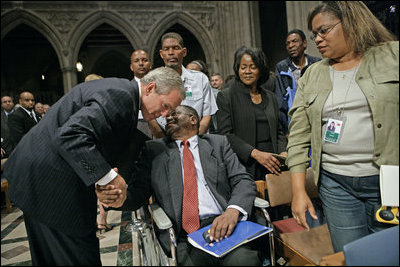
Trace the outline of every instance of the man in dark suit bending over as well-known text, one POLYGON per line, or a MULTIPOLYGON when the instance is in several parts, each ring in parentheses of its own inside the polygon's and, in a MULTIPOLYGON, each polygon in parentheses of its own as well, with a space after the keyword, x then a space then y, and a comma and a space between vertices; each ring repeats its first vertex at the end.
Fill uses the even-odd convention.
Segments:
MULTIPOLYGON (((9 194, 12 201, 23 211, 32 259, 32 265, 101 265, 98 239, 96 235, 96 202, 95 185, 113 185, 121 196, 111 206, 120 207, 126 198, 126 181, 112 168, 119 167, 120 155, 125 153, 131 138, 136 131, 139 109, 146 121, 161 116, 166 116, 168 112, 178 106, 185 97, 185 92, 179 75, 173 69, 162 67, 150 72, 142 78, 140 87, 126 79, 112 78, 101 79, 79 84, 52 106, 40 123, 25 135, 6 162, 4 175, 11 184, 9 194)), ((135 185, 131 190, 138 190, 131 204, 138 208, 149 200, 144 185, 135 185)))
MULTIPOLYGON (((233 232, 238 221, 245 220, 250 217, 256 193, 256 187, 252 177, 240 163, 230 146, 226 136, 209 134, 205 135, 198 135, 199 129, 199 118, 196 111, 192 107, 181 105, 167 115, 166 138, 147 141, 142 159, 144 166, 139 174, 144 179, 148 177, 149 168, 151 168, 151 185, 154 197, 172 221, 178 238, 177 257, 179 265, 215 265, 230 266, 261 265, 257 252, 246 245, 239 247, 222 258, 217 258, 190 245, 187 240, 186 235, 200 228, 212 223, 210 235, 215 241, 219 241, 233 232), (192 208, 187 204, 193 204, 192 208)), ((113 204, 113 198, 117 198, 118 194, 112 195, 114 190, 107 190, 108 186, 99 188, 96 192, 100 200, 107 204, 113 204)), ((165 251, 169 252, 169 233, 165 232, 158 233, 160 241, 165 251)), ((133 210, 131 199, 135 196, 129 192, 132 187, 128 186, 128 196, 122 209, 133 210)))

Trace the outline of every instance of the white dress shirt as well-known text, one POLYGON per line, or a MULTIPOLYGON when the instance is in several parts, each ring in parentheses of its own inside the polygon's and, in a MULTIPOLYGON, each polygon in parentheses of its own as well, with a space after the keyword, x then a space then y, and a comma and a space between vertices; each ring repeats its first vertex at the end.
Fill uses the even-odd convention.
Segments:
MULTIPOLYGON (((212 193, 205 179, 204 174, 201 163, 199 154, 198 141, 198 136, 196 135, 188 139, 189 143, 190 143, 189 148, 193 156, 196 171, 197 179, 198 192, 199 212, 200 220, 208 217, 221 215, 224 212, 212 193)), ((182 174, 184 173, 183 162, 183 140, 175 140, 179 148, 180 152, 182 170, 182 174)), ((240 220, 247 220, 248 215, 246 211, 242 208, 235 205, 231 205, 226 208, 234 208, 238 210, 243 216, 240 220)), ((183 175, 181 179, 184 179, 183 175)))

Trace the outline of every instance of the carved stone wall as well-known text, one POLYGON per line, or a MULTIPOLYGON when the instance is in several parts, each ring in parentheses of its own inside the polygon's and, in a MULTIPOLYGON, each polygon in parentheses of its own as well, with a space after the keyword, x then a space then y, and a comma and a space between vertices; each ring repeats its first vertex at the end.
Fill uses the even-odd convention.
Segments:
POLYGON ((233 53, 239 45, 260 46, 259 27, 255 27, 258 21, 257 3, 249 1, 229 2, 209 1, 61 1, 1 1, 1 39, 5 37, 10 30, 23 23, 39 31, 51 44, 56 52, 63 75, 64 92, 68 92, 77 82, 77 78, 75 66, 80 48, 85 38, 90 32, 103 23, 107 23, 119 30, 130 42, 133 49, 139 47, 147 49, 152 56, 161 36, 168 28, 177 23, 189 30, 198 40, 205 54, 207 62, 211 71, 218 71, 225 75, 230 74, 233 61, 233 53))

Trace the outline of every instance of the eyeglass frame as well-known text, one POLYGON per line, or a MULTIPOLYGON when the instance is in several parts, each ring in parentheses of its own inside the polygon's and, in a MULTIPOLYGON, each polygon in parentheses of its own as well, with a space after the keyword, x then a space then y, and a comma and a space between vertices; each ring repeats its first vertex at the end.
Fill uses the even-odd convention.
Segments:
POLYGON ((324 29, 321 28, 317 33, 312 33, 312 36, 311 34, 310 39, 314 42, 317 37, 317 35, 321 37, 321 38, 325 38, 333 28, 334 28, 339 24, 342 22, 340 20, 339 22, 324 29))

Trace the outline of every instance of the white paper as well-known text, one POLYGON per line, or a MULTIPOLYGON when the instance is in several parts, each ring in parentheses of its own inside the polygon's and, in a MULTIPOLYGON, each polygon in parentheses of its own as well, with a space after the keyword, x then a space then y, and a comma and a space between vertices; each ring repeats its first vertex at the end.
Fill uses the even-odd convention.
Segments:
POLYGON ((399 207, 399 166, 389 165, 382 165, 380 169, 380 187, 382 206, 394 206, 399 207))

